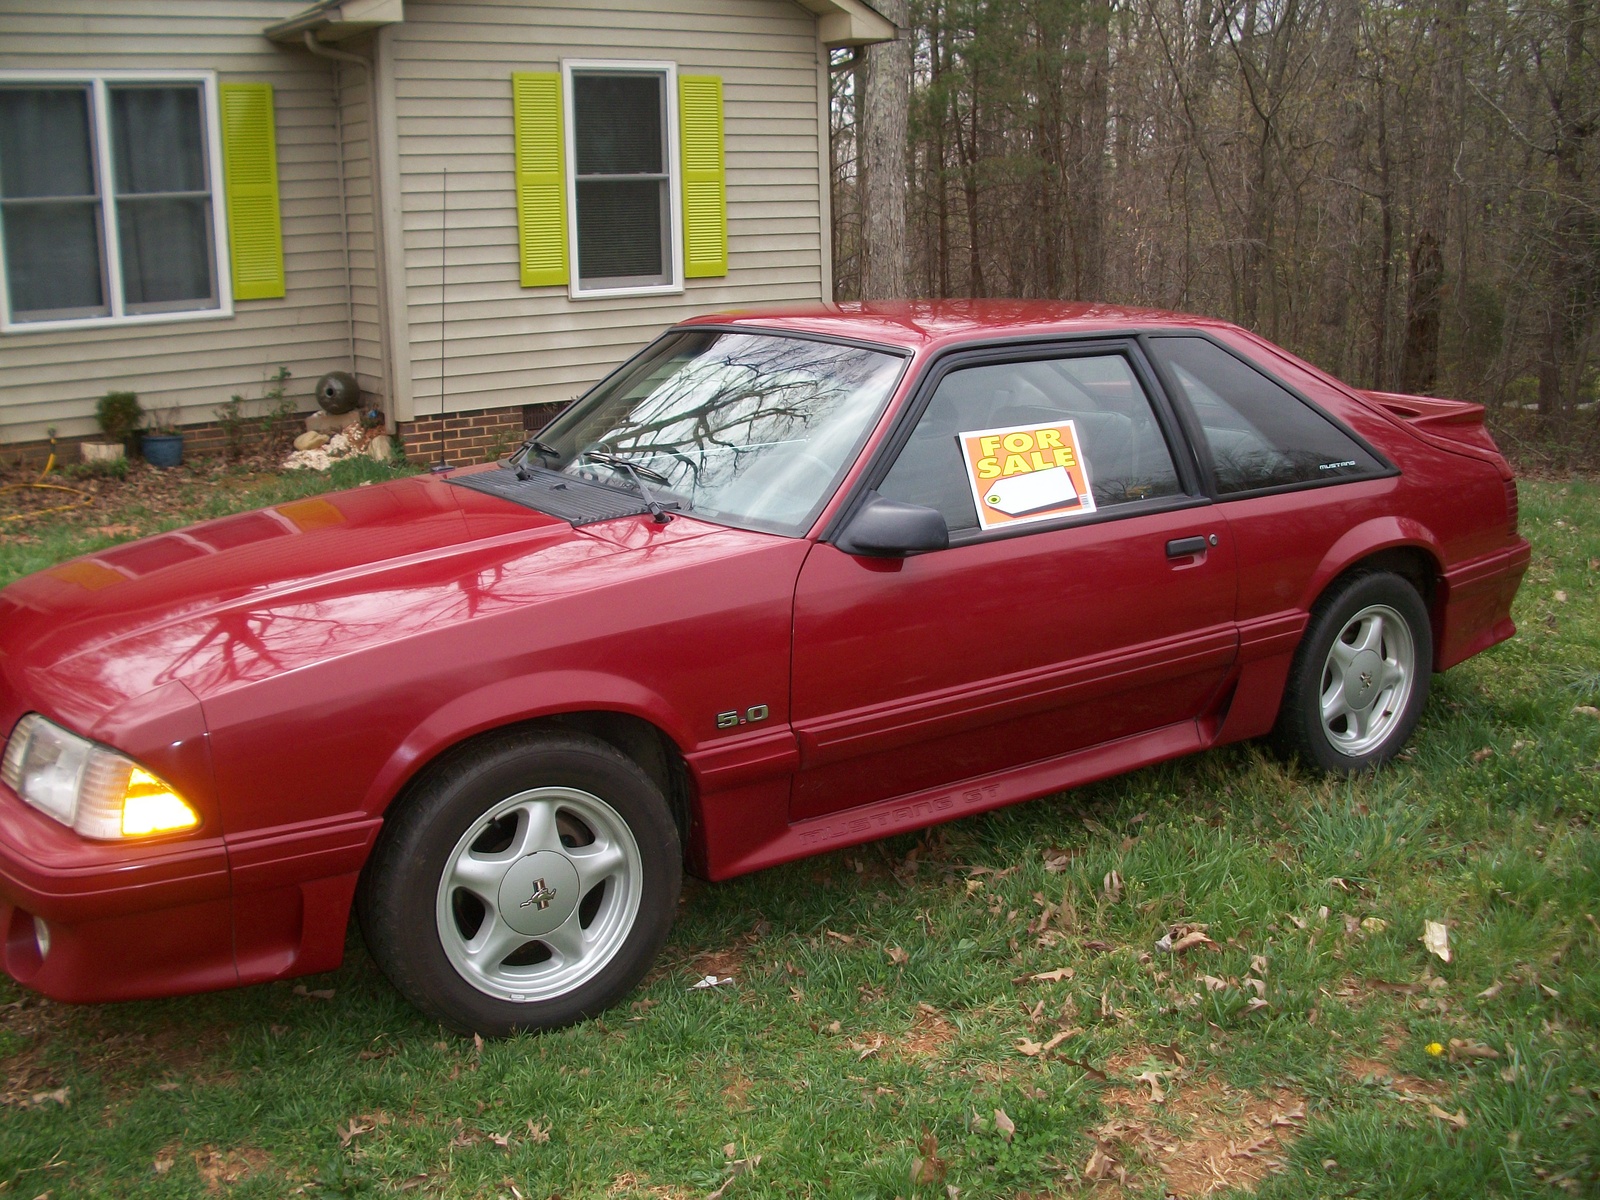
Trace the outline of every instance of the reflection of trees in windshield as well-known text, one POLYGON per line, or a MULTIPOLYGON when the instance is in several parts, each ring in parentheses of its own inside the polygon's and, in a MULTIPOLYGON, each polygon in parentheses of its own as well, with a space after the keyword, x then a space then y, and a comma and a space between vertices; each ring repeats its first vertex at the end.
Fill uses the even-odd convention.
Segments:
POLYGON ((600 447, 642 460, 669 477, 671 489, 697 507, 760 520, 793 521, 814 506, 881 408, 899 371, 900 359, 860 348, 779 336, 691 332, 678 335, 579 414, 572 431, 550 430, 569 462, 584 449, 600 447))

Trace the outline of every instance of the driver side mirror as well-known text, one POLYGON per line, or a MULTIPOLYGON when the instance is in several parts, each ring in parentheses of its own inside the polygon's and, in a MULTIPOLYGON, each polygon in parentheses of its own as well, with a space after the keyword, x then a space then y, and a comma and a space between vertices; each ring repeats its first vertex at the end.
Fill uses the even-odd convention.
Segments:
POLYGON ((840 550, 850 554, 877 557, 903 557, 910 554, 945 549, 949 544, 949 531, 944 515, 934 508, 888 499, 873 491, 834 541, 840 550))

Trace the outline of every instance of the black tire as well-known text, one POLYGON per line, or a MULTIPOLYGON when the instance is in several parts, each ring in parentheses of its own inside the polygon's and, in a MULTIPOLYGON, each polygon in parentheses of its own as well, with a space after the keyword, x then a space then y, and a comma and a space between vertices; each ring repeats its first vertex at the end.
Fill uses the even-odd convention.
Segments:
POLYGON ((1273 737, 1281 750, 1331 774, 1350 774, 1370 769, 1392 758, 1411 736, 1426 702, 1432 671, 1432 631, 1427 609, 1412 583, 1390 572, 1364 572, 1337 581, 1316 603, 1290 672, 1273 737), (1390 684, 1397 665, 1405 672, 1404 686, 1390 684), (1324 720, 1325 705, 1334 715, 1324 720))
POLYGON ((600 739, 570 732, 524 732, 480 738, 440 763, 391 812, 361 878, 356 911, 368 948, 384 973, 417 1009, 460 1033, 496 1036, 569 1024, 596 1014, 627 996, 654 961, 671 927, 681 886, 682 868, 679 834, 661 793, 637 764, 600 739))

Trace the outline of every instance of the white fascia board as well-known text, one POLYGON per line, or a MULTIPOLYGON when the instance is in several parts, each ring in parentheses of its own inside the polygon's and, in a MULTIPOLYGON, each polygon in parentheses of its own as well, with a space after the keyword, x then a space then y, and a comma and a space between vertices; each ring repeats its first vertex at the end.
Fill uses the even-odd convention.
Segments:
POLYGON ((795 0, 803 7, 817 16, 819 40, 829 49, 873 44, 896 40, 898 28, 863 0, 795 0))
POLYGON ((404 19, 404 0, 322 0, 294 16, 267 27, 262 33, 271 40, 285 43, 302 41, 306 33, 311 33, 321 42, 335 42, 388 25, 402 23, 404 19))

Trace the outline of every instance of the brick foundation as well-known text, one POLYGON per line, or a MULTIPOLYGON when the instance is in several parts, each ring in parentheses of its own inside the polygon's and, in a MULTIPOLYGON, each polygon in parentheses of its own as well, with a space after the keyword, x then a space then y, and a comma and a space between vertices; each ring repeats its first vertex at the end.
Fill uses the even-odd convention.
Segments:
MULTIPOLYGON (((228 438, 223 428, 217 421, 178 427, 184 441, 183 451, 186 458, 204 458, 223 457, 228 453, 228 438)), ((0 460, 5 467, 23 470, 42 470, 51 451, 48 439, 0 446, 0 460)), ((82 457, 78 447, 81 442, 105 440, 100 434, 56 438, 55 450, 58 466, 81 462, 82 457)), ((242 437, 243 452, 246 456, 260 452, 265 440, 264 418, 246 418, 242 437)), ((279 438, 285 445, 302 430, 309 412, 296 414, 284 421, 279 438)))
POLYGON ((399 434, 408 457, 413 463, 426 464, 442 459, 455 467, 491 461, 512 451, 526 438, 549 422, 565 405, 556 403, 446 413, 443 418, 430 416, 399 423, 399 434))
MULTIPOLYGON (((444 460, 456 466, 492 461, 516 448, 524 439, 540 429, 565 407, 561 402, 446 413, 442 422, 437 415, 399 424, 400 439, 410 460, 422 464, 433 463, 441 455, 439 438, 442 426, 444 460)), ((201 458, 222 457, 228 452, 227 436, 218 422, 181 426, 185 457, 201 458)), ((48 440, 0 446, 0 460, 8 467, 25 470, 42 469, 50 451, 48 440)), ((58 466, 81 461, 78 443, 101 440, 99 434, 57 438, 56 451, 58 466)), ((243 437, 245 454, 258 453, 264 433, 259 418, 247 421, 243 437)), ((304 429, 305 412, 285 422, 282 438, 286 442, 304 429)))

